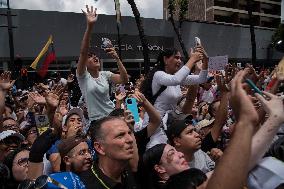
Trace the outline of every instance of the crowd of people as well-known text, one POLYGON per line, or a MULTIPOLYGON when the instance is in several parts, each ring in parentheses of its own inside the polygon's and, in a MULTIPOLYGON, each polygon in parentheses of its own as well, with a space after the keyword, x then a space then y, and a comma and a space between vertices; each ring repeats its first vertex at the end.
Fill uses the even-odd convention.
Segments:
POLYGON ((237 66, 233 63, 226 66, 225 71, 208 71, 208 56, 201 44, 190 50, 190 59, 183 63, 181 53, 175 49, 166 49, 159 54, 155 67, 135 81, 130 81, 127 71, 114 48, 110 46, 104 50, 117 62, 118 72, 100 71, 100 58, 89 48, 91 35, 98 17, 96 9, 87 6, 84 12, 87 24, 81 46, 79 59, 77 65, 76 74, 63 78, 59 74, 40 83, 35 83, 27 89, 17 89, 9 71, 2 72, 0 79, 0 188, 77 188, 100 189, 149 189, 232 189, 236 188, 269 189, 284 189, 284 78, 277 67, 269 68, 255 68, 249 64, 243 67, 237 66), (134 116, 136 106, 138 114, 134 116))

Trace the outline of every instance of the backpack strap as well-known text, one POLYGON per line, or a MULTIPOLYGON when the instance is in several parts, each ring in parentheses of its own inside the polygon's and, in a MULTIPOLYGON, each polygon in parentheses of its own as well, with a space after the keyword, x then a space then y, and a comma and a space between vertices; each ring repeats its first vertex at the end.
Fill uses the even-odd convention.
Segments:
POLYGON ((154 94, 151 101, 154 106, 154 104, 155 102, 158 97, 167 87, 168 86, 163 86, 165 85, 161 86, 161 87, 155 95, 154 94))

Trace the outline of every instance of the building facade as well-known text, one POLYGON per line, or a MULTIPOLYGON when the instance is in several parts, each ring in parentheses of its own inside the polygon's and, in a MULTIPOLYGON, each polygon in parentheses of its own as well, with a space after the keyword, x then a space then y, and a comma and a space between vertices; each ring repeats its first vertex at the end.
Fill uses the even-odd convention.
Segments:
MULTIPOLYGON (((244 25, 249 25, 248 9, 247 4, 247 0, 189 0, 189 10, 187 15, 187 19, 197 21, 203 21, 223 23, 228 23, 244 25)), ((265 27, 270 28, 277 28, 280 22, 281 8, 281 0, 252 0, 253 21, 255 26, 265 27)), ((168 9, 167 11, 168 4, 168 0, 163 0, 164 8, 164 19, 168 19, 168 9)), ((177 16, 174 17, 177 18, 177 16)))
MULTIPOLYGON (((57 60, 56 64, 50 64, 50 70, 68 70, 76 65, 80 51, 81 42, 86 26, 85 19, 83 14, 75 13, 48 11, 26 10, 12 10, 12 13, 18 15, 13 18, 13 28, 15 56, 18 55, 22 57, 24 67, 28 67, 39 53, 48 39, 49 35, 53 35, 55 52, 57 60)), ((228 55, 230 60, 234 62, 249 62, 251 58, 251 48, 249 27, 243 26, 236 26, 212 23, 205 23, 190 21, 184 22, 182 33, 186 48, 189 49, 194 46, 194 37, 199 37, 209 56, 228 55)), ((151 66, 154 66, 157 57, 160 51, 167 48, 180 48, 177 38, 173 30, 171 23, 166 20, 162 19, 143 18, 142 21, 149 44, 151 66)), ((121 31, 122 55, 123 62, 130 73, 139 73, 143 68, 143 55, 137 28, 134 17, 122 17, 121 31)), ((117 68, 115 62, 102 50, 102 37, 108 37, 117 49, 117 32, 115 16, 107 15, 100 15, 98 20, 93 29, 91 47, 96 50, 102 60, 104 69, 112 70, 117 68)), ((257 45, 257 60, 259 64, 269 65, 278 61, 284 55, 275 51, 269 54, 268 50, 274 30, 267 28, 256 28, 255 32, 257 45)), ((4 70, 8 69, 9 61, 9 40, 7 28, 0 28, 0 70, 4 70)), ((6 17, 0 17, 0 22, 6 25, 6 17)), ((0 9, 0 13, 5 13, 6 9, 0 9)))

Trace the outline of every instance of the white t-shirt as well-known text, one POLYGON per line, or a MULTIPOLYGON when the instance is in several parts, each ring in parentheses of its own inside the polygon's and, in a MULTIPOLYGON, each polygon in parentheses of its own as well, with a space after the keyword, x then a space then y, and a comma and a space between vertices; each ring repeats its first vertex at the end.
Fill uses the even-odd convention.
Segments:
POLYGON ((108 71, 100 71, 99 73, 99 77, 97 78, 93 78, 87 70, 86 70, 84 74, 80 76, 79 77, 77 72, 77 78, 82 94, 84 97, 86 104, 88 112, 88 116, 90 121, 96 120, 100 119, 109 115, 109 113, 113 111, 115 106, 113 102, 110 100, 109 93, 109 85, 111 81, 111 77, 113 73, 108 71))

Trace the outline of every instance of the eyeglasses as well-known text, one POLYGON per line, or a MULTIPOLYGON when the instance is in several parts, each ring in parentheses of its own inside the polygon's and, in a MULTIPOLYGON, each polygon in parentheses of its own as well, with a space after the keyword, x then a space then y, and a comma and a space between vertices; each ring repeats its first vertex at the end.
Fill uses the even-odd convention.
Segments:
POLYGON ((83 156, 90 155, 91 154, 89 150, 90 149, 82 149, 84 150, 80 150, 78 154, 78 155, 83 156))
POLYGON ((17 162, 13 162, 16 163, 20 166, 23 166, 28 165, 28 159, 30 158, 26 157, 24 158, 20 158, 17 162))

